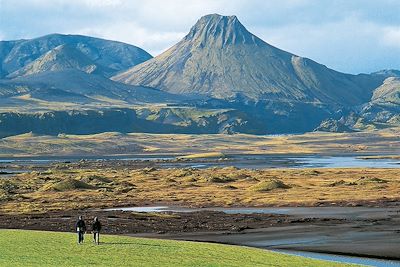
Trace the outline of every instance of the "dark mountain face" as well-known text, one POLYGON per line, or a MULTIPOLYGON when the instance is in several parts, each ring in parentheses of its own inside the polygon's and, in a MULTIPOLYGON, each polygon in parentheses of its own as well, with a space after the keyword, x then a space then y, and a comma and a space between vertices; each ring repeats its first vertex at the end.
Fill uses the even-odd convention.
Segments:
POLYGON ((136 85, 145 85, 180 94, 201 94, 223 99, 236 99, 240 97, 247 98, 255 101, 266 100, 282 102, 321 103, 329 106, 356 105, 368 100, 373 90, 381 81, 375 82, 370 76, 362 77, 340 73, 330 69, 309 59, 300 57, 281 50, 268 44, 249 32, 238 20, 235 16, 222 16, 214 14, 202 17, 192 28, 187 36, 173 47, 156 57, 113 77, 114 80, 136 85))
POLYGON ((0 78, 3 78, 12 73, 16 73, 32 62, 38 59, 57 47, 67 45, 71 50, 75 49, 75 53, 82 53, 87 59, 92 61, 98 67, 109 71, 105 73, 109 76, 150 59, 152 56, 145 51, 135 46, 126 44, 119 42, 100 39, 87 36, 53 34, 33 39, 12 41, 0 41, 0 78))
POLYGON ((183 133, 188 134, 211 133, 230 133, 240 129, 245 132, 248 128, 245 124, 242 112, 232 111, 214 111, 194 120, 195 116, 191 116, 184 112, 189 112, 200 113, 195 110, 166 108, 162 108, 158 110, 144 108, 140 109, 114 108, 104 108, 106 109, 63 111, 51 111, 32 113, 22 113, 10 112, 0 113, 0 138, 30 132, 37 134, 56 135, 61 133, 80 134, 90 134, 113 131, 127 133, 136 132, 159 133, 183 133), (146 115, 154 117, 156 119, 148 119, 146 115))

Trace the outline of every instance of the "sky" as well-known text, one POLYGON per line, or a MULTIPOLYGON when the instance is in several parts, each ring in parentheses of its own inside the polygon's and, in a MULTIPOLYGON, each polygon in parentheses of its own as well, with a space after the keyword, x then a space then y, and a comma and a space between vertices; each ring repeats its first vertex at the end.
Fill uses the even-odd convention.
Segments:
POLYGON ((10 40, 37 37, 51 33, 80 34, 121 41, 141 47, 153 55, 157 55, 177 42, 188 33, 189 29, 203 15, 214 13, 225 15, 235 15, 248 30, 270 44, 300 56, 307 57, 336 70, 351 73, 367 73, 385 69, 400 69, 400 1, 396 0, 129 0, 0 0, 0 40, 10 40))

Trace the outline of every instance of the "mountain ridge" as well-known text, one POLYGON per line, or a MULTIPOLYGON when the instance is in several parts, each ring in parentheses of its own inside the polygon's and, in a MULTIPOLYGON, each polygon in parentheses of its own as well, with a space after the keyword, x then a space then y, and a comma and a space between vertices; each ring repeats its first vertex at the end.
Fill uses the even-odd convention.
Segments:
POLYGON ((68 69, 75 69, 83 71, 89 73, 98 74, 102 75, 107 76, 107 72, 112 73, 111 69, 98 65, 84 54, 77 49, 67 44, 63 44, 52 49, 47 52, 35 60, 14 72, 10 73, 6 78, 14 78, 22 76, 30 75, 50 71, 60 71, 68 69))

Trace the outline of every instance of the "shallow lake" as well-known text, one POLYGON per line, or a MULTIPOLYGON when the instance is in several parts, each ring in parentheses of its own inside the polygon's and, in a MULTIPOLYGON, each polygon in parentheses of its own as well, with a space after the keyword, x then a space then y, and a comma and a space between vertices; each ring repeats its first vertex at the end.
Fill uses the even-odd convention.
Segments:
POLYGON ((306 167, 311 166, 311 167, 334 168, 360 167, 381 168, 400 168, 400 160, 390 159, 364 159, 356 157, 342 156, 337 156, 333 157, 306 157, 292 158, 302 165, 306 167))
POLYGON ((160 168, 200 168, 233 166, 239 168, 257 169, 270 168, 336 168, 340 167, 347 168, 355 167, 376 168, 400 168, 400 160, 390 159, 362 159, 355 156, 304 156, 282 155, 232 155, 223 160, 213 159, 197 159, 190 161, 175 161, 175 156, 171 155, 155 155, 141 156, 89 157, 56 157, 18 158, 0 158, 0 164, 38 165, 43 165, 60 162, 76 162, 82 159, 92 160, 96 161, 111 160, 133 161, 140 162, 149 162, 160 168))
POLYGON ((20 170, 6 169, 2 168, 1 170, 0 168, 0 178, 10 177, 16 174, 22 173, 27 171, 25 170, 20 170))

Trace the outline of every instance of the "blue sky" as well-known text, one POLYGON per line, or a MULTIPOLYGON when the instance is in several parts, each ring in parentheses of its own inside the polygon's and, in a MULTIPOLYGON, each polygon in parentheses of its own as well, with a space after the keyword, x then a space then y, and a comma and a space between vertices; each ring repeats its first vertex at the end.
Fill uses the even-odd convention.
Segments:
POLYGON ((307 57, 340 71, 352 73, 371 72, 382 69, 400 69, 400 1, 394 0, 190 0, 29 0, 20 1, 14 0, 0 0, 0 40, 7 40, 36 37, 55 32, 60 33, 83 34, 121 41, 136 45, 156 55, 180 40, 189 30, 199 17, 206 14, 215 13, 226 15, 237 15, 239 19, 250 31, 269 43, 280 48, 301 56, 307 57))

